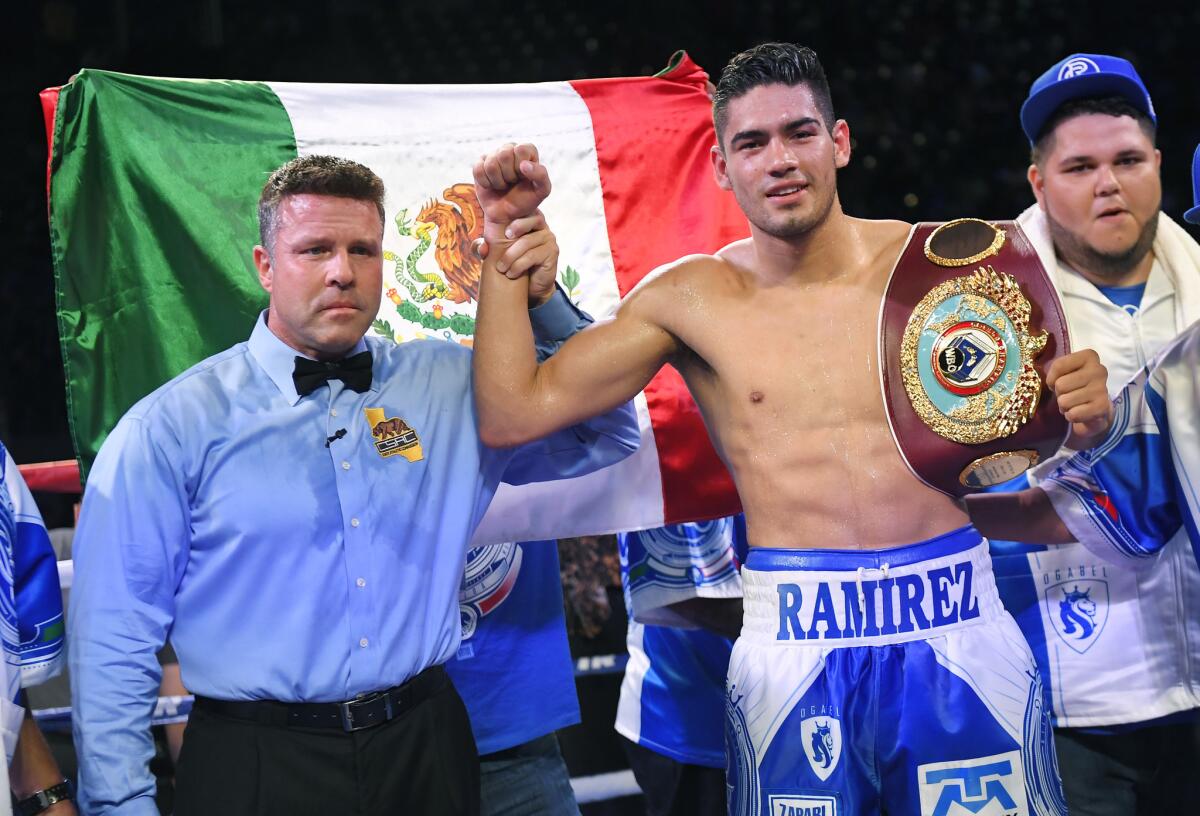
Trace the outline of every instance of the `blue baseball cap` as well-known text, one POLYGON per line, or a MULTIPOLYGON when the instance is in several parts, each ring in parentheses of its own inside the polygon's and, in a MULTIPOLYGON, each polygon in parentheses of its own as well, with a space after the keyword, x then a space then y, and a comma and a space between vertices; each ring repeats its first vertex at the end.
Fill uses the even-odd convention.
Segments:
POLYGON ((1200 146, 1199 144, 1194 155, 1192 165, 1192 178, 1193 184, 1194 206, 1185 212, 1183 217, 1185 221, 1195 224, 1200 224, 1200 146))
POLYGON ((1149 93, 1133 65, 1127 60, 1112 56, 1095 54, 1072 54, 1054 65, 1033 82, 1029 94, 1020 111, 1020 118, 1023 129, 1032 144, 1036 142, 1047 121, 1060 106, 1070 100, 1089 97, 1121 96, 1157 125, 1156 116, 1149 93))

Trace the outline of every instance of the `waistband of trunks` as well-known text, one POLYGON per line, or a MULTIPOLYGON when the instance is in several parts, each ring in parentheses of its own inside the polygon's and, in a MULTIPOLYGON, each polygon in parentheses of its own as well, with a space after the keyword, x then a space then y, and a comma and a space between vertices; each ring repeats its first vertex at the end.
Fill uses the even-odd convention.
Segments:
POLYGON ((752 549, 742 572, 744 599, 743 638, 763 644, 839 647, 877 645, 930 638, 993 619, 1002 613, 986 543, 975 529, 968 527, 915 545, 871 551, 752 549))

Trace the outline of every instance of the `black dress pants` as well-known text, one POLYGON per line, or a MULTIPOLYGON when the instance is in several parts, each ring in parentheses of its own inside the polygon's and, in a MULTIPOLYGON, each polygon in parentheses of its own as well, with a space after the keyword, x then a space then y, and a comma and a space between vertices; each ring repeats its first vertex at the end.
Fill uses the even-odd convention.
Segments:
POLYGON ((727 808, 726 774, 724 769, 685 764, 621 737, 621 741, 635 778, 644 795, 647 816, 725 816, 727 808))
POLYGON ((297 728, 263 724, 227 717, 205 710, 192 710, 176 774, 175 816, 476 816, 479 812, 479 761, 466 710, 449 679, 442 688, 401 716, 377 726, 350 733, 335 729, 297 728))
POLYGON ((1055 729, 1055 743, 1064 790, 1070 816, 1180 816, 1196 813, 1200 795, 1200 723, 1149 726, 1125 733, 1108 735, 1090 734, 1077 729, 1055 729))

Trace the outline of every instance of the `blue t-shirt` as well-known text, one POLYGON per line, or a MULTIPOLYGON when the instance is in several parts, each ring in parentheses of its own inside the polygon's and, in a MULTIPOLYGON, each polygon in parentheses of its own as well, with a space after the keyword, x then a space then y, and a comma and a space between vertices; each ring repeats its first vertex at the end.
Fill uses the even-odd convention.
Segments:
POLYGON ((1100 292, 1114 304, 1121 307, 1131 314, 1136 314, 1140 307, 1140 303, 1143 297, 1146 283, 1129 286, 1098 287, 1100 292))
POLYGON ((677 525, 619 536, 622 577, 630 620, 627 641, 629 656, 616 722, 617 731, 632 741, 682 763, 724 768, 725 680, 733 641, 706 630, 642 624, 639 620, 665 620, 661 606, 697 597, 724 598, 741 597, 740 565, 746 554, 745 523, 741 515, 704 523, 677 525))
POLYGON ((459 599, 463 639, 457 655, 445 665, 467 708, 480 755, 510 748, 581 721, 565 625, 557 546, 552 540, 483 547, 469 551, 459 599))

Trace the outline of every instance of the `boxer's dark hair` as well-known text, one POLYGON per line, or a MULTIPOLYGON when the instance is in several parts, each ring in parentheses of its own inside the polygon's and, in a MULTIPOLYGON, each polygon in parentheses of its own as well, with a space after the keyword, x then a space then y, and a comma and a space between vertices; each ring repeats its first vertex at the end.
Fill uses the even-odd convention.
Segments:
POLYGON ((1093 114, 1102 114, 1116 117, 1129 116, 1135 120, 1152 144, 1156 144, 1156 126, 1152 119, 1121 96, 1110 96, 1106 97, 1088 97, 1069 100, 1058 107, 1046 121, 1031 149, 1031 162, 1041 167, 1044 159, 1053 151, 1055 144, 1055 131, 1060 124, 1079 116, 1093 114))
POLYGON ((815 52, 809 48, 789 43, 763 43, 735 55, 722 71, 713 96, 713 114, 715 130, 720 144, 727 119, 727 108, 730 101, 745 94, 754 88, 765 85, 778 84, 789 86, 806 85, 810 90, 826 128, 831 131, 835 122, 834 111, 828 83, 824 70, 815 52))
POLYGON ((278 208, 283 199, 289 196, 307 194, 341 197, 374 204, 380 216, 381 233, 385 217, 383 181, 366 166, 348 159, 323 155, 311 155, 292 159, 274 171, 265 184, 258 203, 258 215, 261 245, 273 256, 275 238, 278 227, 278 208))

